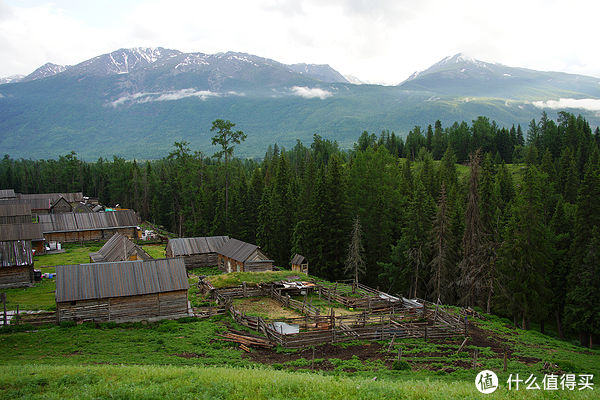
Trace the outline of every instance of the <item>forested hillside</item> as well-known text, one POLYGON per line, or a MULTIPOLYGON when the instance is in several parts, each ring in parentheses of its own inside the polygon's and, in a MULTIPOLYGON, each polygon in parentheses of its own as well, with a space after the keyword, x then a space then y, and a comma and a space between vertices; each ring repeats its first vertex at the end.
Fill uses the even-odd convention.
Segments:
POLYGON ((543 115, 527 127, 502 128, 484 117, 443 128, 439 121, 424 129, 415 126, 405 140, 387 131, 378 136, 364 131, 351 151, 342 151, 336 143, 315 135, 309 147, 299 142, 291 150, 270 146, 261 161, 219 157, 193 151, 186 142, 175 143, 172 153, 157 161, 139 162, 116 158, 83 163, 73 152, 56 160, 15 160, 6 155, 0 162, 0 188, 12 188, 21 193, 82 191, 104 203, 132 207, 140 216, 182 236, 227 234, 259 245, 281 266, 287 266, 293 253, 305 254, 311 265, 311 273, 331 280, 342 278, 354 218, 359 217, 367 271, 360 280, 389 292, 455 304, 475 305, 510 318, 526 329, 533 323, 550 323, 563 335, 576 335, 588 346, 600 332, 600 195, 600 130, 593 131, 586 119, 562 112, 556 122, 543 115))

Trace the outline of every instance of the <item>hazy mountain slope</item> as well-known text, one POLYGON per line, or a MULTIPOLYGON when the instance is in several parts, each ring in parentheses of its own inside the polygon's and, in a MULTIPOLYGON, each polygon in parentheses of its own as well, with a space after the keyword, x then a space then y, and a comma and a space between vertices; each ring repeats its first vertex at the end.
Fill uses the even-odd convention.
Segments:
MULTIPOLYGON (((299 139, 309 143, 314 133, 338 140, 342 146, 351 146, 363 130, 378 133, 385 128, 405 134, 416 125, 425 126, 440 119, 445 127, 455 121, 470 121, 482 114, 504 126, 520 123, 525 126, 532 118, 538 118, 542 110, 532 105, 532 100, 557 99, 561 97, 600 98, 599 79, 574 75, 540 72, 485 63, 459 55, 445 59, 397 86, 357 85, 338 81, 344 78, 328 66, 286 65, 270 59, 234 52, 214 54, 182 53, 174 49, 123 49, 88 60, 45 77, 0 85, 0 150, 14 157, 48 158, 74 150, 87 159, 117 155, 129 158, 150 158, 163 156, 175 141, 187 140, 195 147, 212 154, 209 129, 213 120, 218 118, 229 119, 248 134, 247 141, 238 146, 237 155, 262 156, 266 145, 276 142, 290 147, 299 139)), ((599 123, 598 115, 584 110, 570 110, 582 113, 594 126, 599 123)))

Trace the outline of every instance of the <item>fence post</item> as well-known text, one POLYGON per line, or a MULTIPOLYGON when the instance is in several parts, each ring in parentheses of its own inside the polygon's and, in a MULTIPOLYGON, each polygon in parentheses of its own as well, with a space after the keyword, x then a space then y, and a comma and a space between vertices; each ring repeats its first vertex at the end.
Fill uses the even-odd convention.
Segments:
POLYGON ((242 283, 243 295, 243 297, 247 297, 246 284, 246 283, 244 280, 242 283))
POLYGON ((427 325, 425 325, 424 330, 424 339, 425 343, 427 341, 428 333, 428 329, 427 325))
POLYGON ((478 351, 479 350, 475 349, 473 355, 473 363, 472 368, 476 368, 477 361, 478 355, 478 351))
POLYGON ((468 334, 468 325, 467 318, 465 315, 464 320, 464 336, 467 336, 468 334))
POLYGON ((6 293, 0 293, 0 300, 2 301, 3 305, 3 326, 6 326, 7 324, 7 318, 6 299, 6 293))
POLYGON ((17 303, 16 309, 15 324, 19 324, 20 315, 19 314, 19 306, 17 303))

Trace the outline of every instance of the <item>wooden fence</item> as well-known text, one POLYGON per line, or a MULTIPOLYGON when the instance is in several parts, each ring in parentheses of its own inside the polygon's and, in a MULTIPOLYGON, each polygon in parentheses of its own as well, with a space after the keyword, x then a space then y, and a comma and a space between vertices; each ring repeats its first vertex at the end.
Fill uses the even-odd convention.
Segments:
POLYGON ((354 290, 344 283, 332 287, 321 285, 315 287, 321 297, 342 304, 347 307, 365 311, 359 314, 341 315, 336 316, 332 307, 330 315, 321 315, 319 309, 306 302, 293 299, 271 285, 254 286, 248 287, 244 285, 234 288, 211 290, 212 295, 219 306, 228 309, 235 321, 240 324, 263 334, 273 343, 290 348, 296 348, 329 343, 334 343, 358 340, 383 340, 409 338, 440 339, 467 335, 467 326, 460 318, 446 312, 439 305, 421 299, 409 300, 394 297, 360 284, 354 290), (297 310, 305 316, 277 320, 298 327, 299 333, 288 333, 276 330, 269 321, 257 316, 248 316, 233 307, 233 299, 254 296, 269 296, 283 305, 297 310))

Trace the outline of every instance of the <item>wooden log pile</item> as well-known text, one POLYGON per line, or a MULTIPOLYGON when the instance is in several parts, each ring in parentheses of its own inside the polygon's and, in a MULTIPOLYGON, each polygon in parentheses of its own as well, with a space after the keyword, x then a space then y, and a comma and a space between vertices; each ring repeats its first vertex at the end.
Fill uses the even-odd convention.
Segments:
POLYGON ((237 343, 244 349, 242 346, 247 347, 262 348, 269 349, 274 347, 275 345, 271 342, 268 339, 248 334, 248 333, 237 331, 229 331, 222 334, 218 334, 219 340, 233 342, 237 343))

